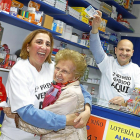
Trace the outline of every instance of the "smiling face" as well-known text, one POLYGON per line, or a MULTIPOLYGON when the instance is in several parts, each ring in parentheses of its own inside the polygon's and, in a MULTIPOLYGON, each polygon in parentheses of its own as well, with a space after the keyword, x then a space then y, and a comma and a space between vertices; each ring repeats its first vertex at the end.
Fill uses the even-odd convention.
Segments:
POLYGON ((74 72, 76 68, 72 61, 68 60, 62 60, 58 62, 55 67, 54 74, 54 80, 58 83, 65 83, 69 81, 74 81, 75 80, 75 76, 74 72))
POLYGON ((118 44, 116 48, 115 46, 115 53, 117 57, 118 62, 121 66, 129 64, 129 62, 131 58, 133 55, 134 49, 133 51, 133 46, 132 42, 126 39, 123 40, 121 40, 118 44))
POLYGON ((50 37, 47 34, 43 33, 38 33, 34 38, 32 41, 30 45, 28 45, 27 50, 29 53, 29 60, 32 65, 39 71, 41 70, 42 64, 43 64, 50 53, 51 47, 50 37))

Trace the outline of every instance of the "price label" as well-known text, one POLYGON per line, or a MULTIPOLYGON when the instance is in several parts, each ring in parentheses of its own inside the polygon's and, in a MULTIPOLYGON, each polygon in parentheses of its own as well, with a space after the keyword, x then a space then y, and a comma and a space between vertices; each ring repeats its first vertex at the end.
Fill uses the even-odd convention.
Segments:
POLYGON ((105 128, 106 122, 106 120, 93 116, 90 116, 90 118, 87 124, 87 140, 102 140, 105 128))

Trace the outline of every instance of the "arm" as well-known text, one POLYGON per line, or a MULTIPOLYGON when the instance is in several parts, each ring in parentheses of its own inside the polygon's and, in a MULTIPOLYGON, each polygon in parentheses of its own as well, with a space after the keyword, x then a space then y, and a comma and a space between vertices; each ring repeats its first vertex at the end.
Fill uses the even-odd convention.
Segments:
POLYGON ((101 44, 98 31, 98 27, 100 26, 102 13, 100 11, 96 11, 98 12, 98 15, 95 15, 95 18, 93 18, 92 25, 92 31, 90 33, 90 50, 92 53, 94 57, 97 64, 101 63, 105 57, 105 53, 101 45, 101 44))
POLYGON ((88 120, 90 116, 92 104, 92 98, 90 93, 86 91, 82 85, 80 85, 81 87, 85 102, 85 112, 84 110, 81 114, 80 112, 80 115, 73 121, 77 123, 74 127, 77 128, 81 128, 85 126, 86 126, 88 120))
POLYGON ((49 111, 38 109, 34 108, 34 106, 33 105, 29 105, 24 107, 23 107, 17 110, 17 112, 22 119, 23 120, 28 123, 34 126, 45 129, 50 130, 52 130, 57 131, 57 130, 65 128, 66 122, 66 116, 62 115, 58 115, 49 111))
MULTIPOLYGON (((63 114, 65 115, 69 113, 74 113, 74 110, 78 109, 77 108, 78 101, 79 97, 78 99, 78 94, 73 91, 69 91, 68 93, 66 92, 64 93, 62 92, 60 97, 58 99, 53 105, 49 105, 48 107, 44 108, 47 112, 49 110, 55 112, 53 113, 61 114, 59 115, 63 114), (70 107, 69 104, 71 103, 72 103, 70 107), (63 111, 62 109, 63 107, 63 111)), ((32 118, 29 119, 29 123, 31 124, 26 123, 27 121, 26 119, 26 122, 25 122, 19 118, 18 120, 16 116, 16 123, 17 127, 24 130, 25 131, 39 135, 42 134, 46 134, 50 132, 51 132, 51 131, 43 129, 42 129, 29 125, 32 124, 32 118)), ((77 117, 74 117, 71 115, 70 114, 70 119, 74 120, 77 117)), ((79 106, 83 106, 83 102, 81 105, 79 102, 79 106)), ((67 123, 67 125, 71 125, 69 124, 67 123)), ((49 118, 48 119, 49 121, 49 118)))
MULTIPOLYGON (((20 115, 15 114, 17 115, 13 114, 15 115, 15 119, 16 127, 23 130, 24 131, 38 135, 44 135, 49 133, 53 131, 54 130, 48 130, 39 128, 29 124, 22 120, 19 116, 20 115)), ((73 125, 74 120, 76 117, 76 115, 75 114, 71 114, 66 116, 67 118, 67 120, 71 120, 73 125)), ((70 121, 67 121, 67 125, 71 125, 70 121)))
POLYGON ((88 104, 89 104, 89 107, 92 107, 92 98, 90 93, 86 91, 82 84, 80 84, 82 92, 84 97, 85 105, 88 104))

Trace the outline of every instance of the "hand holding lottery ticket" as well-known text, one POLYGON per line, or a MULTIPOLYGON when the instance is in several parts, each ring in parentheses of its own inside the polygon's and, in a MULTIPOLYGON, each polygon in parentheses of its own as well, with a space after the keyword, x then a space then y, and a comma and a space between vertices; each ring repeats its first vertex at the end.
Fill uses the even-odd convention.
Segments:
POLYGON ((97 15, 99 13, 90 5, 84 10, 90 17, 94 18, 94 15, 97 15))
MULTIPOLYGON (((86 9, 88 9, 88 8, 85 9, 85 11, 87 11, 87 13, 89 13, 89 16, 92 18, 90 20, 92 20, 92 32, 94 34, 98 33, 98 28, 99 28, 100 24, 101 23, 102 19, 101 17, 102 17, 102 12, 98 10, 95 10, 95 9, 94 10, 91 10, 92 12, 88 12, 88 10, 86 10, 86 9), (95 10, 95 11, 94 10, 95 10), (94 17, 94 18, 93 17, 94 17)), ((89 11, 90 11, 90 7, 89 7, 89 11)))

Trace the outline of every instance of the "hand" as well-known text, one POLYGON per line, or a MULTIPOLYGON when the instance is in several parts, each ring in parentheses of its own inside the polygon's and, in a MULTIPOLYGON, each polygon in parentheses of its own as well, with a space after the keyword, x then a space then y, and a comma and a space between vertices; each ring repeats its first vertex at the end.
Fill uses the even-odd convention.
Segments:
POLYGON ((15 114, 11 112, 11 108, 10 107, 6 107, 4 108, 3 109, 3 110, 7 117, 15 119, 13 118, 15 118, 15 114))
POLYGON ((122 105, 124 102, 124 98, 120 96, 118 96, 113 98, 108 102, 115 104, 122 105))
POLYGON ((76 125, 76 121, 75 123, 74 121, 77 117, 79 114, 77 113, 73 113, 75 114, 70 114, 66 115, 66 126, 70 126, 68 125, 72 126, 76 125))
POLYGON ((102 20, 101 18, 102 16, 102 12, 98 10, 97 9, 98 15, 94 15, 92 22, 92 33, 94 34, 98 33, 98 29, 102 20))
POLYGON ((90 115, 90 106, 86 104, 85 107, 85 111, 80 114, 74 121, 75 123, 76 121, 76 125, 73 126, 76 128, 84 128, 82 127, 86 126, 87 123, 89 119, 90 115))

